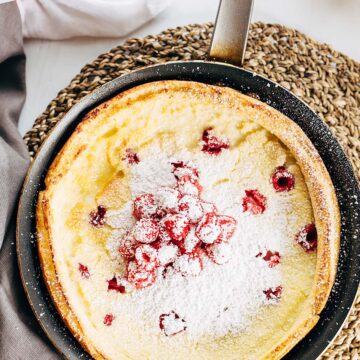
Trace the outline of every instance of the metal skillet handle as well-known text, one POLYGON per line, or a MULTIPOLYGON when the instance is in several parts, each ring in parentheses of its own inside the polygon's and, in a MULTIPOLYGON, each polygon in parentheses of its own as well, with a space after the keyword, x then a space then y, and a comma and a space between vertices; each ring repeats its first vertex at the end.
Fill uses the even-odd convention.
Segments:
POLYGON ((253 0, 220 0, 220 3, 214 27, 214 30, 210 47, 209 56, 210 58, 230 63, 236 65, 242 65, 245 53, 246 46, 253 5, 253 0))

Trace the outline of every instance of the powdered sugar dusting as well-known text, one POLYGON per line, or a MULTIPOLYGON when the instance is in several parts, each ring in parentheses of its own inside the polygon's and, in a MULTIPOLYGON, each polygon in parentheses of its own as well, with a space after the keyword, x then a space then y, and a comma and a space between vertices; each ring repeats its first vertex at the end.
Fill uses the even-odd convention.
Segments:
POLYGON ((152 152, 145 160, 133 165, 131 169, 131 191, 134 198, 144 193, 155 193, 162 187, 173 187, 176 185, 176 181, 172 171, 173 168, 167 156, 158 148, 154 148, 152 152))
POLYGON ((117 210, 108 210, 106 214, 105 219, 106 224, 116 229, 121 229, 126 230, 130 228, 135 225, 136 220, 133 216, 129 216, 132 212, 133 207, 132 202, 133 201, 128 201, 121 209, 117 210))
MULTIPOLYGON (((194 257, 187 254, 177 257, 172 267, 166 269, 166 274, 158 277, 157 281, 150 287, 133 292, 130 298, 124 298, 119 306, 119 312, 126 311, 128 316, 148 333, 159 335, 159 316, 174 312, 186 322, 186 331, 176 336, 186 336, 192 339, 198 339, 204 335, 217 337, 232 332, 237 333, 245 328, 262 306, 272 306, 263 290, 276 289, 282 283, 281 264, 275 267, 269 267, 266 261, 256 255, 269 249, 275 251, 292 252, 287 231, 288 221, 286 216, 278 216, 282 212, 287 213, 287 200, 276 197, 269 198, 266 211, 258 216, 243 212, 242 199, 245 190, 236 180, 232 181, 231 174, 238 161, 235 151, 227 150, 216 156, 212 156, 202 153, 192 153, 185 151, 168 158, 158 149, 154 147, 150 156, 142 157, 141 163, 132 165, 130 186, 133 199, 145 192, 151 192, 155 194, 161 189, 175 186, 176 182, 171 162, 182 161, 187 164, 190 160, 199 173, 199 182, 203 185, 202 200, 214 204, 220 213, 234 218, 238 224, 229 244, 222 249, 218 248, 214 253, 219 265, 201 252, 194 257)), ((171 256, 165 249, 164 257, 171 256)), ((128 211, 129 220, 133 214, 128 211)))
POLYGON ((223 242, 223 243, 218 244, 214 245, 210 245, 206 250, 209 256, 215 263, 220 265, 224 264, 229 261, 232 255, 231 252, 231 245, 223 242))
POLYGON ((158 251, 158 256, 160 263, 161 266, 165 266, 171 262, 175 259, 178 252, 178 247, 172 244, 170 244, 161 246, 160 247, 158 251))
POLYGON ((106 243, 106 248, 109 254, 111 259, 115 262, 118 262, 122 259, 118 250, 121 242, 121 240, 126 233, 126 231, 125 230, 117 229, 119 230, 114 230, 111 235, 108 239, 106 243))
MULTIPOLYGON (((187 335, 194 340, 205 335, 222 336, 231 331, 235 333, 245 328, 250 320, 250 316, 255 313, 261 305, 268 303, 262 290, 278 286, 281 281, 280 273, 274 269, 270 269, 265 262, 248 255, 247 258, 242 257, 244 253, 238 246, 232 246, 232 256, 227 263, 220 266, 215 265, 207 258, 203 256, 203 270, 198 272, 197 276, 187 277, 182 276, 181 272, 170 270, 166 277, 159 280, 152 287, 133 294, 132 307, 135 312, 133 321, 139 321, 139 317, 148 326, 148 331, 154 333, 159 332, 156 327, 159 313, 174 311, 187 321, 187 335)), ((194 264, 188 271, 199 271, 198 264, 194 264)))
POLYGON ((177 257, 174 263, 174 269, 180 273, 183 277, 186 276, 197 276, 201 273, 202 267, 202 261, 200 257, 194 257, 188 254, 184 254, 178 257, 177 257))

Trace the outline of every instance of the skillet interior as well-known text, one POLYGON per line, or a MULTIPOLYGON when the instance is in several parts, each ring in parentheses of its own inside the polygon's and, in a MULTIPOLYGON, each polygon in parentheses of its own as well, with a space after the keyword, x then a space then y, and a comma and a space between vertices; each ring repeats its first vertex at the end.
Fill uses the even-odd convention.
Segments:
POLYGON ((18 232, 17 241, 19 265, 24 285, 31 304, 40 323, 55 346, 69 359, 90 358, 67 330, 54 309, 42 279, 33 235, 35 230, 35 209, 37 193, 43 186, 43 179, 50 164, 85 113, 100 103, 120 92, 136 85, 151 81, 176 79, 198 81, 217 85, 222 84, 246 93, 251 92, 257 94, 263 102, 267 103, 292 119, 302 128, 319 152, 328 170, 336 189, 340 207, 342 224, 340 257, 336 282, 330 298, 318 324, 284 359, 313 359, 320 355, 329 344, 330 340, 335 336, 346 317, 353 302, 359 282, 360 262, 360 243, 357 239, 360 227, 359 206, 355 198, 360 199, 360 193, 352 168, 341 148, 327 127, 306 105, 289 92, 264 78, 242 69, 228 65, 205 62, 174 62, 145 68, 113 80, 85 98, 70 110, 51 133, 40 150, 37 157, 29 171, 21 198, 18 215, 18 232))

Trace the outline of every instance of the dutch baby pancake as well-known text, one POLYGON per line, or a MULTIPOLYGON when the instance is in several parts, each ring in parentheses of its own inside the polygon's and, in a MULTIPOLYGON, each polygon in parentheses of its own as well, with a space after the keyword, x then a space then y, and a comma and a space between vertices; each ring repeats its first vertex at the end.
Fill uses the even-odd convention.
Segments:
POLYGON ((339 244, 339 212, 333 185, 321 158, 308 138, 293 121, 260 101, 229 88, 184 81, 161 81, 137 86, 118 95, 97 107, 84 117, 53 162, 46 176, 44 190, 40 192, 37 208, 38 247, 44 278, 56 308, 72 333, 94 359, 279 359, 306 335, 316 323, 329 295, 336 273, 339 244))

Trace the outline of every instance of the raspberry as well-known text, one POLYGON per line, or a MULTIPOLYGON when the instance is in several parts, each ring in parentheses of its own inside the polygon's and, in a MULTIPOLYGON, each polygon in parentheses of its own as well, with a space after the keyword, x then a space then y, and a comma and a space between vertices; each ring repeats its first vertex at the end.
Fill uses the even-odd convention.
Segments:
POLYGON ((155 198, 152 194, 146 194, 146 193, 141 195, 136 198, 135 199, 133 203, 133 214, 138 220, 142 218, 150 218, 155 216, 157 212, 158 207, 155 198))
POLYGON ((178 179, 184 176, 188 176, 196 178, 200 177, 199 176, 198 170, 194 167, 192 167, 182 161, 177 161, 179 162, 173 162, 171 163, 173 167, 173 171, 172 171, 176 179, 178 179))
POLYGON ((215 263, 219 265, 225 264, 226 263, 230 260, 231 256, 231 247, 229 244, 225 243, 220 243, 218 244, 213 244, 209 245, 206 247, 206 251, 210 259, 215 263))
POLYGON ((89 215, 89 221, 91 224, 92 225, 96 227, 102 227, 105 223, 105 219, 106 209, 104 206, 100 205, 99 204, 96 211, 91 211, 89 215))
POLYGON ((171 236, 168 233, 165 228, 166 227, 160 226, 159 228, 159 232, 157 241, 159 242, 159 245, 163 244, 167 244, 171 242, 172 240, 171 236))
POLYGON ((183 214, 189 219, 191 223, 196 223, 200 220, 203 215, 203 209, 201 205, 201 201, 196 197, 192 195, 183 195, 179 202, 179 212, 183 214))
POLYGON ((221 234, 219 240, 222 241, 227 242, 233 235, 235 231, 237 222, 236 221, 233 217, 228 216, 224 215, 217 215, 218 219, 221 229, 221 234))
POLYGON ((87 266, 84 265, 80 263, 79 262, 78 269, 80 273, 82 278, 88 279, 90 277, 90 273, 87 266))
POLYGON ((199 275, 203 267, 202 262, 202 260, 198 251, 194 251, 193 253, 189 254, 184 254, 176 258, 173 265, 175 270, 179 272, 184 276, 195 276, 199 275))
POLYGON ((199 196, 200 193, 203 187, 199 184, 198 180, 188 175, 187 175, 180 177, 177 183, 178 190, 179 190, 182 195, 188 194, 189 195, 199 196))
POLYGON ((121 240, 120 243, 118 250, 121 255, 125 258, 130 260, 134 258, 135 254, 135 250, 138 244, 132 232, 128 231, 121 240))
POLYGON ((131 291, 131 286, 127 280, 119 277, 118 276, 114 276, 112 279, 108 280, 107 279, 108 285, 108 291, 113 290, 122 294, 127 293, 131 291))
POLYGON ((283 288, 282 287, 281 285, 274 288, 270 288, 268 289, 263 291, 263 292, 265 295, 267 300, 274 303, 278 303, 281 297, 283 288))
POLYGON ((159 247, 158 252, 158 257, 160 266, 166 266, 173 262, 175 259, 178 253, 178 248, 176 245, 172 244, 167 244, 169 245, 163 245, 159 247))
POLYGON ((210 127, 203 131, 202 138, 202 148, 201 150, 208 153, 212 155, 216 155, 220 154, 223 149, 228 149, 230 146, 229 140, 227 139, 222 140, 212 134, 214 128, 210 127))
POLYGON ((157 214, 161 217, 167 214, 168 213, 172 213, 177 212, 178 208, 178 203, 181 196, 179 192, 175 189, 164 187, 165 188, 160 188, 156 196, 156 197, 158 201, 158 210, 157 214))
POLYGON ((103 321, 104 325, 109 326, 110 326, 115 318, 113 314, 106 314, 103 321))
POLYGON ((149 271, 147 271, 138 266, 135 261, 131 261, 128 263, 127 274, 127 280, 138 289, 143 288, 150 286, 154 283, 156 279, 156 275, 155 270, 149 271))
POLYGON ((317 248, 317 232, 316 228, 314 224, 307 224, 302 228, 296 236, 295 239, 297 243, 301 245, 306 252, 311 252, 316 250, 317 248))
POLYGON ((125 155, 123 159, 124 160, 126 160, 128 164, 132 165, 133 164, 137 164, 141 161, 140 160, 137 154, 134 150, 128 148, 128 149, 125 150, 125 155))
POLYGON ((159 264, 159 260, 157 250, 155 249, 151 246, 150 245, 142 244, 137 247, 135 253, 135 261, 139 268, 143 269, 147 271, 151 271, 155 269, 159 264))
POLYGON ((192 253, 193 251, 199 243, 200 241, 200 239, 196 236, 195 231, 195 227, 191 227, 189 232, 180 246, 181 249, 183 253, 192 253))
POLYGON ((173 311, 172 311, 168 314, 161 314, 159 318, 159 324, 160 328, 165 335, 166 336, 172 336, 182 332, 186 330, 186 322, 184 319, 180 318, 178 314, 177 314, 173 311))
POLYGON ((243 199, 243 204, 242 202, 244 212, 248 211, 254 215, 260 214, 264 212, 266 208, 266 197, 263 195, 257 190, 245 190, 246 195, 243 199))
POLYGON ((207 244, 211 244, 218 240, 219 240, 220 237, 222 232, 222 229, 220 225, 219 220, 217 215, 213 213, 206 213, 202 218, 198 224, 196 228, 196 235, 203 243, 207 244))
POLYGON ((205 202, 201 202, 201 204, 203 211, 204 214, 211 213, 216 213, 217 211, 217 209, 215 205, 211 203, 205 202))
POLYGON ((275 251, 275 252, 268 250, 263 258, 264 260, 268 262, 268 266, 271 268, 272 268, 279 264, 281 258, 279 252, 275 251))
POLYGON ((137 241, 143 243, 147 243, 147 244, 151 243, 155 241, 159 233, 159 228, 158 224, 155 220, 151 219, 140 219, 135 225, 133 229, 134 236, 137 241))
POLYGON ((189 221, 184 215, 180 214, 168 214, 162 219, 161 223, 162 225, 166 230, 168 234, 173 240, 178 242, 185 238, 189 231, 190 230, 189 221))
POLYGON ((272 175, 271 181, 276 192, 280 192, 289 191, 293 189, 295 184, 295 180, 294 175, 289 172, 285 166, 280 166, 275 169, 275 171, 272 175))

